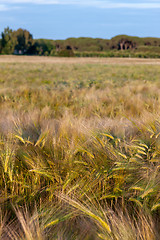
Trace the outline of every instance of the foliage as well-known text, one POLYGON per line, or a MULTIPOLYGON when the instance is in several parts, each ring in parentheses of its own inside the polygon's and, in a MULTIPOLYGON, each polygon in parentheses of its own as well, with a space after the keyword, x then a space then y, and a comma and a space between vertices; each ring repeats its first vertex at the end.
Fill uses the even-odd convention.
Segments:
POLYGON ((13 32, 13 38, 17 39, 16 40, 16 44, 14 50, 18 52, 16 53, 20 53, 23 54, 28 52, 31 47, 33 43, 33 38, 31 34, 26 30, 21 29, 17 29, 19 30, 13 32))
POLYGON ((40 40, 34 40, 34 45, 33 43, 34 48, 32 52, 32 54, 41 55, 54 55, 53 53, 55 52, 55 48, 54 41, 50 40, 42 39, 38 39, 40 40))
POLYGON ((1 53, 4 54, 12 54, 14 51, 14 49, 16 42, 14 38, 12 38, 13 31, 8 27, 4 29, 4 32, 2 32, 1 49, 1 53))
POLYGON ((58 56, 63 57, 74 57, 74 53, 72 49, 67 50, 69 49, 65 49, 63 50, 62 50, 58 52, 58 56))
POLYGON ((27 30, 19 29, 17 31, 13 31, 12 31, 9 27, 5 28, 1 35, 2 35, 1 46, 1 53, 4 54, 12 54, 14 53, 19 54, 23 54, 27 53, 32 46, 32 36, 27 30))
POLYGON ((67 57, 71 56, 84 57, 126 57, 149 58, 160 58, 160 38, 142 38, 124 35, 120 35, 116 36, 111 39, 89 38, 82 37, 78 38, 69 38, 65 40, 33 39, 32 35, 27 30, 19 29, 14 31, 9 28, 5 28, 2 34, 2 39, 0 39, 0 54, 24 54, 33 55, 58 56, 67 57))

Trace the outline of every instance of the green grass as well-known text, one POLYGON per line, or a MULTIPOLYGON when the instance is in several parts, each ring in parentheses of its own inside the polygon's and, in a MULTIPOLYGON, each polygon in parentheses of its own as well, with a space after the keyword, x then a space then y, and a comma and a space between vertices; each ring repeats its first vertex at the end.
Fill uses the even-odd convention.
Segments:
POLYGON ((80 65, 76 64, 53 64, 39 63, 35 64, 25 63, 1 63, 0 68, 0 87, 13 87, 11 88, 21 87, 18 85, 23 85, 27 84, 31 87, 37 87, 37 83, 41 87, 49 86, 52 88, 70 87, 74 89, 78 87, 82 82, 84 88, 92 86, 98 87, 107 87, 108 83, 113 84, 123 84, 129 81, 142 80, 153 82, 159 81, 160 67, 155 65, 150 66, 142 65, 137 66, 137 65, 122 66, 118 65, 87 64, 80 65))
POLYGON ((1 210, 0 233, 2 239, 47 239, 51 240, 68 239, 97 239, 130 240, 134 239, 145 240, 159 239, 160 230, 159 226, 160 216, 160 149, 159 145, 160 137, 160 85, 159 81, 160 71, 159 65, 138 65, 128 66, 93 64, 62 64, 0 63, 0 70, 0 198, 1 210))

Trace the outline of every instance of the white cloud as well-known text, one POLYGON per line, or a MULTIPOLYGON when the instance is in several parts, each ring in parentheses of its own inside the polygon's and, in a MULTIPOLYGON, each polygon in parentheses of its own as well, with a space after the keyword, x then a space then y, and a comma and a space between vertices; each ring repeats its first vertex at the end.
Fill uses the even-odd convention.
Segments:
POLYGON ((65 2, 69 2, 68 1, 62 0, 63 1, 57 0, 0 0, 0 3, 11 4, 15 4, 17 3, 22 4, 26 3, 41 4, 61 4, 62 1, 64 5, 65 2))
POLYGON ((108 8, 123 8, 138 9, 153 9, 160 8, 160 3, 109 3, 107 4, 101 4, 101 7, 108 8))
POLYGON ((2 4, 0 4, 0 11, 7 11, 8 9, 8 7, 6 5, 2 4))
POLYGON ((116 2, 105 0, 82 0, 0 0, 0 10, 4 8, 4 9, 7 8, 5 4, 22 4, 26 3, 35 4, 43 4, 45 5, 50 4, 55 5, 53 4, 62 5, 77 5, 94 7, 101 8, 121 8, 140 9, 153 9, 160 8, 160 0, 153 0, 151 3, 151 0, 142 0, 137 2, 139 3, 126 3, 125 0, 123 1, 125 2, 116 2))

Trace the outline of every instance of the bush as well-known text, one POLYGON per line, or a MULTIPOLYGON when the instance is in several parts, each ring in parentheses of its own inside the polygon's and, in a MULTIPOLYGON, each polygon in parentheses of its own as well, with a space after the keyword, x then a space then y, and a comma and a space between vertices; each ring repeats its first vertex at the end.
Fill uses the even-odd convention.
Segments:
POLYGON ((64 49, 64 50, 59 51, 58 56, 63 57, 74 57, 75 56, 73 50, 69 49, 68 51, 68 49, 64 49))

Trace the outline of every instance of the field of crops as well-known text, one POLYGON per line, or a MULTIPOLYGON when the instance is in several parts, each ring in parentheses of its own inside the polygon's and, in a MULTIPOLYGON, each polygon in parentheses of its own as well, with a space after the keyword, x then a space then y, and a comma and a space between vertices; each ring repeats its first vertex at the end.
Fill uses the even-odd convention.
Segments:
POLYGON ((0 215, 0 238, 6 240, 144 240, 160 240, 160 65, 160 60, 128 59, 61 59, 57 58, 0 56, 0 63, 0 215))

